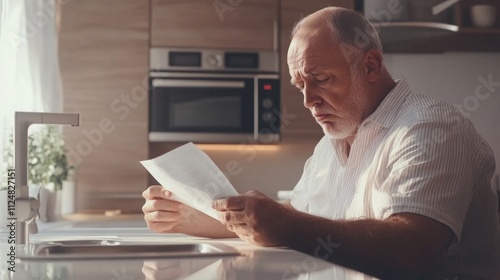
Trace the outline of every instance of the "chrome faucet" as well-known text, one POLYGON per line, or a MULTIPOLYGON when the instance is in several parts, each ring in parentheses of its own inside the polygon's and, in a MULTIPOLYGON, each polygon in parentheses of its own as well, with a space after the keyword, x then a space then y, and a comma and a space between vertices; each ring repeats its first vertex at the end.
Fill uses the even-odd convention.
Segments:
POLYGON ((15 179, 16 192, 15 211, 15 217, 17 218, 16 233, 16 243, 20 245, 29 244, 29 232, 30 225, 32 222, 36 230, 35 220, 40 204, 38 199, 29 196, 28 177, 28 128, 33 124, 57 124, 64 125, 79 126, 79 114, 52 113, 32 112, 15 112, 14 141, 14 165, 16 174, 15 179))

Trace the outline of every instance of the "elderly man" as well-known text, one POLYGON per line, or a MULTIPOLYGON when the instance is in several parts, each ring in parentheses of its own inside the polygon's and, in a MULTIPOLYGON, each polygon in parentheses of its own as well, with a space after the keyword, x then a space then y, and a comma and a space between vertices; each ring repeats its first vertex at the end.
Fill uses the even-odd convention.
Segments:
POLYGON ((375 275, 405 277, 412 275, 436 277, 442 279, 500 279, 498 274, 500 246, 496 196, 489 186, 495 167, 495 162, 490 147, 477 133, 471 124, 453 107, 426 96, 413 94, 404 78, 395 82, 384 67, 380 41, 372 25, 361 15, 351 10, 329 7, 310 15, 297 23, 288 53, 288 62, 291 81, 303 94, 305 107, 309 109, 325 134, 306 163, 302 177, 296 186, 290 203, 281 204, 255 191, 215 201, 212 206, 220 212, 220 222, 182 204, 169 199, 170 193, 159 186, 152 186, 143 193, 146 200, 143 210, 149 227, 156 232, 176 232, 209 237, 238 237, 249 242, 265 246, 287 246, 319 257, 351 266, 375 275))

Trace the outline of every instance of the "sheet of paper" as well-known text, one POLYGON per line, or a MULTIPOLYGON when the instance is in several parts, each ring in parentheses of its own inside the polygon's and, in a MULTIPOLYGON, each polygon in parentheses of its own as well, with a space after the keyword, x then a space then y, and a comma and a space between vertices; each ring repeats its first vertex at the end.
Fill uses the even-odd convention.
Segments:
POLYGON ((158 182, 165 188, 173 193, 172 199, 192 207, 218 220, 217 211, 211 207, 211 201, 221 198, 238 195, 237 192, 220 170, 207 155, 191 142, 184 145, 153 159, 142 161, 140 162, 158 182))

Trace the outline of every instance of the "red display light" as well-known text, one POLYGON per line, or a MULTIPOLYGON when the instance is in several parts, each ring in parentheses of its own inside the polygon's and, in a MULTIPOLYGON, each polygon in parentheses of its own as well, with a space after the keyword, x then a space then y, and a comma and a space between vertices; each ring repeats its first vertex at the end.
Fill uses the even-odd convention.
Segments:
POLYGON ((268 84, 266 84, 263 86, 264 90, 268 91, 272 90, 272 85, 268 84))

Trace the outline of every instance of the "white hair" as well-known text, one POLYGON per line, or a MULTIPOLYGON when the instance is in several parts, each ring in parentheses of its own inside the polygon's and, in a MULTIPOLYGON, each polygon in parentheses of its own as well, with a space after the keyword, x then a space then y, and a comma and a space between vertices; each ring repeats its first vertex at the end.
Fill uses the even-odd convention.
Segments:
MULTIPOLYGON (((382 52, 382 44, 375 28, 365 16, 358 12, 353 10, 337 7, 328 7, 318 11, 324 14, 325 22, 330 29, 331 30, 332 38, 335 42, 340 43, 346 57, 351 64, 355 64, 360 56, 367 51, 375 49, 382 52)), ((309 16, 307 16, 295 24, 292 33, 292 38, 296 34, 304 22, 309 16)))

